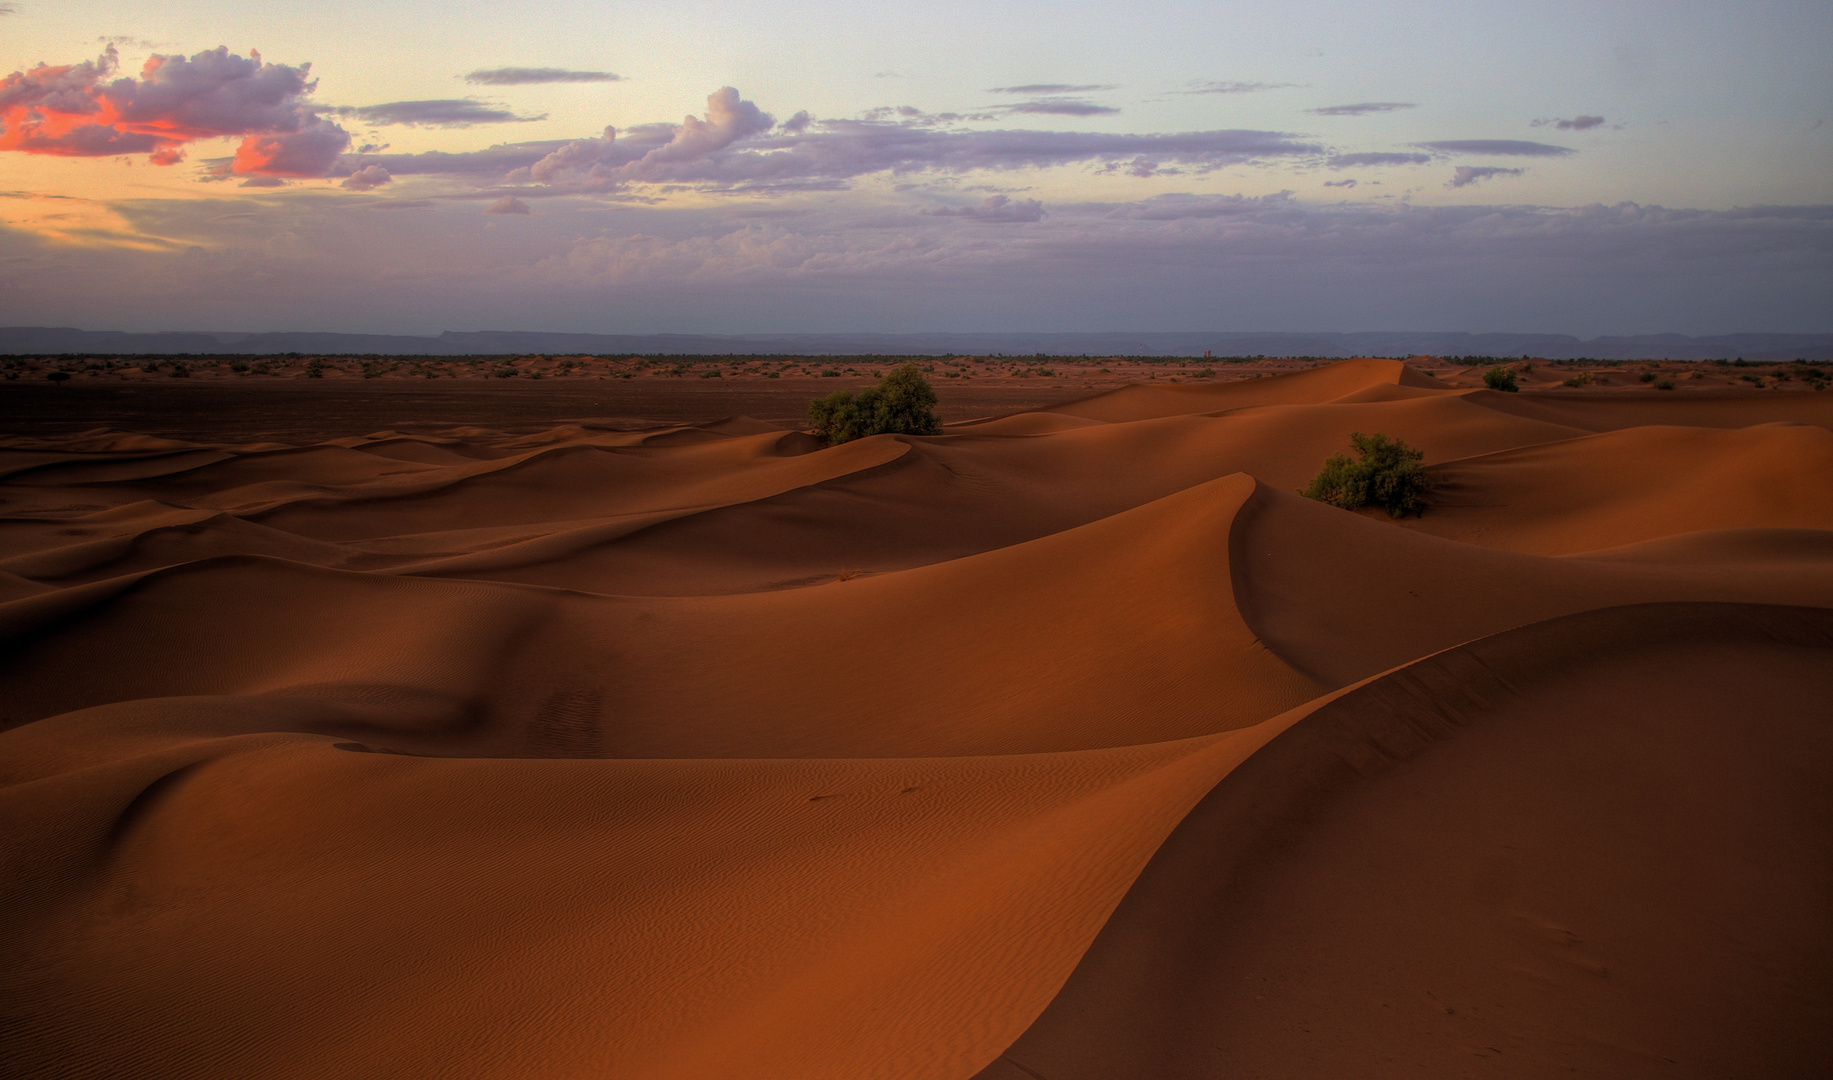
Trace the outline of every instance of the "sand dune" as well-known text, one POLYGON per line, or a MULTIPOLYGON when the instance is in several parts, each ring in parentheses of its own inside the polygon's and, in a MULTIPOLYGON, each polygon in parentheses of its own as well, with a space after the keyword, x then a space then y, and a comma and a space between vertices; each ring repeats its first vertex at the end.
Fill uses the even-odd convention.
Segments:
POLYGON ((1809 1075, 1833 1048, 1833 926, 1825 867, 1833 781, 1833 396, 1469 391, 1393 361, 1365 360, 1233 383, 1141 384, 1041 410, 823 449, 811 436, 739 416, 706 425, 352 433, 318 445, 186 442, 111 431, 0 440, 0 1071, 19 1076, 926 1078, 1495 1075, 1809 1075), (1401 521, 1326 507, 1294 494, 1353 431, 1389 433, 1422 449, 1435 485, 1427 513, 1401 521))

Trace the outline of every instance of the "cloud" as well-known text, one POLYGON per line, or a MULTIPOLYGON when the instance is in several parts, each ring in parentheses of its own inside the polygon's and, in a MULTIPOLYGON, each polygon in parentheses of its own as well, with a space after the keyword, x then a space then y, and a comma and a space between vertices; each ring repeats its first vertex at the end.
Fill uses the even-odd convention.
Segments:
POLYGON ((329 174, 351 142, 349 134, 335 124, 314 117, 301 130, 270 135, 249 136, 239 145, 230 168, 233 173, 303 178, 321 177, 329 174))
POLYGON ((505 195, 486 208, 485 213, 495 215, 529 215, 531 211, 527 203, 513 196, 505 195))
POLYGON ((10 15, 16 13, 17 9, 16 5, 9 3, 0 3, 0 16, 10 15))
POLYGON ((546 115, 524 116, 471 99, 438 99, 396 102, 367 106, 344 106, 327 108, 323 111, 360 120, 369 124, 451 128, 462 128, 480 124, 539 121, 546 119, 546 115))
POLYGON ((858 177, 880 173, 962 173, 1085 164, 1144 176, 1187 169, 1202 172, 1245 162, 1323 153, 1323 148, 1276 131, 1222 130, 1159 134, 1092 133, 1025 130, 965 130, 942 127, 950 115, 930 116, 912 108, 876 110, 867 119, 818 121, 797 116, 781 126, 729 86, 709 96, 705 118, 687 117, 682 123, 641 125, 585 139, 504 144, 469 153, 430 152, 410 155, 357 154, 345 156, 341 169, 380 165, 395 176, 437 174, 491 178, 493 182, 543 184, 557 191, 613 192, 638 184, 679 185, 710 192, 837 190, 858 177))
POLYGON ((1431 155, 1420 153, 1364 152, 1329 156, 1326 163, 1332 169, 1358 167, 1408 165, 1429 163, 1432 159, 1431 155))
MULTIPOLYGON (((1319 154, 1323 148, 1275 131, 1225 130, 1161 134, 1136 134, 1019 130, 938 130, 928 125, 864 120, 813 121, 804 131, 751 135, 695 157, 665 160, 648 156, 673 138, 673 125, 646 126, 584 140, 503 144, 476 152, 349 156, 344 160, 350 168, 379 163, 396 176, 438 174, 540 183, 575 191, 610 191, 635 183, 675 183, 711 190, 734 190, 769 185, 789 190, 828 189, 854 178, 879 173, 1000 171, 1082 164, 1168 171, 1166 164, 1204 171, 1253 161, 1319 154)), ((1397 155, 1408 160, 1431 160, 1427 155, 1397 155)))
POLYGON ((357 170, 343 180, 340 186, 346 189, 368 191, 389 184, 394 179, 387 169, 379 165, 368 165, 357 170))
POLYGON ((1544 119, 1532 121, 1530 126, 1537 127, 1546 126, 1550 124, 1561 130, 1572 130, 1581 131, 1603 125, 1606 121, 1604 117, 1591 115, 1580 115, 1570 119, 1544 119))
POLYGON ((267 175, 255 175, 243 181, 239 186, 245 188, 275 188, 287 186, 287 181, 277 176, 267 175))
POLYGON ((449 214, 416 200, 417 214, 397 202, 307 188, 287 193, 285 214, 239 214, 236 197, 122 202, 120 230, 171 238, 157 248, 83 247, 0 226, 0 322, 79 325, 95 321, 95 295, 106 295, 115 323, 156 328, 202 327, 232 309, 241 329, 275 325, 332 330, 359 325, 421 334, 445 326, 571 325, 583 329, 642 332, 689 326, 708 332, 818 331, 874 328, 1128 330, 1256 325, 1331 330, 1419 328, 1633 334, 1654 328, 1712 334, 1754 325, 1783 330, 1825 329, 1825 282, 1833 279, 1833 207, 1763 207, 1728 212, 1625 205, 1568 208, 1498 205, 1408 206, 1284 198, 1161 197, 1108 205, 1050 203, 1043 222, 1008 226, 912 212, 887 216, 880 191, 767 222, 736 222, 728 205, 629 206, 611 215, 583 200, 549 199, 540 214, 511 221, 518 257, 504 260, 464 246, 449 214))
POLYGON ((308 78, 310 64, 293 66, 263 63, 258 52, 244 58, 221 47, 189 57, 154 55, 147 60, 139 77, 115 78, 119 57, 112 43, 97 60, 56 67, 43 65, 0 79, 0 149, 59 156, 108 156, 145 153, 157 165, 181 161, 185 145, 206 138, 244 136, 231 170, 285 176, 324 175, 350 140, 342 128, 317 116, 306 99, 317 84, 308 78))
POLYGON ((1564 156, 1576 152, 1570 148, 1528 141, 1504 140, 1448 140, 1418 143, 1420 147, 1445 153, 1517 156, 1564 156))
POLYGON ((1357 186, 1358 182, 1355 178, 1345 178, 1345 179, 1334 181, 1325 181, 1322 186, 1330 187, 1353 188, 1357 186))
POLYGON ((1477 166, 1460 166, 1455 169, 1453 177, 1448 186, 1455 188, 1461 188, 1492 177, 1522 175, 1526 170, 1522 168, 1512 168, 1477 166))
POLYGON ((1096 84, 1027 84, 1018 86, 991 88, 987 92, 992 93, 1022 95, 1041 95, 1086 93, 1106 91, 1117 89, 1116 85, 1096 84))
POLYGON ((1289 88, 1296 88, 1297 84, 1230 81, 1204 81, 1192 84, 1192 88, 1179 91, 1179 93, 1195 95, 1220 94, 1235 94, 1250 93, 1289 88))
POLYGON ((1042 220, 1046 215, 1041 201, 1033 199, 1014 201, 1004 194, 988 196, 979 205, 931 210, 926 213, 932 216, 954 216, 986 222, 1005 223, 1034 223, 1042 220))
POLYGON ((1013 113, 1075 116, 1079 117, 1106 114, 1119 113, 1119 108, 1100 105, 1076 99, 1043 99, 1001 107, 1013 113))
POLYGON ((1330 116, 1359 116, 1397 111, 1417 107, 1414 103, 1392 102, 1367 102, 1315 108, 1306 111, 1317 115, 1330 116))
POLYGON ((798 112, 787 120, 782 122, 779 126, 780 131, 791 134, 799 134, 807 129, 813 119, 807 111, 803 110, 798 112))
POLYGON ((603 71, 576 71, 553 68, 504 67, 506 68, 478 70, 462 76, 465 82, 483 85, 517 85, 563 83, 598 83, 624 81, 623 77, 615 73, 603 71))

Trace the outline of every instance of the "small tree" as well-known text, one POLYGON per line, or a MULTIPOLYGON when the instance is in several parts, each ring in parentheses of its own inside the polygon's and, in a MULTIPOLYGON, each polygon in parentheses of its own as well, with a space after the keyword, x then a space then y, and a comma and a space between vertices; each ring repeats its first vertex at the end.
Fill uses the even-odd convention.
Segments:
POLYGON ((1401 441, 1380 434, 1368 435, 1354 431, 1349 438, 1360 460, 1354 462, 1342 455, 1331 456, 1309 486, 1300 492, 1303 496, 1351 510, 1372 504, 1386 509, 1392 517, 1423 513, 1428 480, 1423 464, 1424 453, 1401 441))
POLYGON ((47 379, 53 382, 54 386, 61 388, 61 384, 71 378, 70 373, 60 370, 58 371, 53 371, 46 375, 47 379))
POLYGON ((938 398, 915 363, 908 363, 886 374, 877 385, 858 392, 839 391, 811 402, 808 415, 816 433, 832 445, 872 435, 888 433, 920 435, 939 435, 942 426, 932 410, 938 398))
POLYGON ((1487 370, 1483 377, 1485 385, 1492 389, 1505 392, 1517 392, 1518 388, 1515 372, 1510 368, 1498 366, 1487 370))

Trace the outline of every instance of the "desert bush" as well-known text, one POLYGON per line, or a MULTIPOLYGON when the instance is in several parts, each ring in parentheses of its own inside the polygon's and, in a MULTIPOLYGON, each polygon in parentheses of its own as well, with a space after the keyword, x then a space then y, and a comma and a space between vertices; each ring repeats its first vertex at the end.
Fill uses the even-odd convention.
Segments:
POLYGON ((1491 368, 1485 372, 1483 378, 1485 385, 1492 389, 1507 392, 1516 392, 1518 388, 1515 371, 1506 367, 1497 366, 1491 368))
POLYGON ((1646 383, 1650 383, 1655 382, 1658 376, 1652 372, 1644 372, 1639 377, 1639 381, 1646 383))
POLYGON ((1333 455, 1301 495, 1346 509, 1356 509, 1366 505, 1382 506, 1393 517, 1423 513, 1428 480, 1423 464, 1423 453, 1402 441, 1379 434, 1369 435, 1354 431, 1349 439, 1360 460, 1352 461, 1344 455, 1333 455))
POLYGON ((809 403, 809 418, 816 434, 832 445, 872 435, 888 433, 920 435, 940 434, 941 423, 932 410, 938 398, 915 364, 906 364, 884 375, 878 385, 858 392, 839 391, 809 403))
POLYGON ((1663 390, 1670 391, 1676 389, 1676 384, 1673 379, 1663 378, 1654 383, 1655 390, 1663 390))

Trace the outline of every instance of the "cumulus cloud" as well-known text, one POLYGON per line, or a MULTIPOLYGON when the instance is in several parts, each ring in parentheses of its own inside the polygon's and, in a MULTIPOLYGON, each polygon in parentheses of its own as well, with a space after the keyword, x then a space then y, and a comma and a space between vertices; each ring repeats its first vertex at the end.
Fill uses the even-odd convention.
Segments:
POLYGON ((566 83, 597 83, 623 81, 623 77, 615 73, 603 71, 576 71, 553 68, 504 67, 474 71, 461 77, 468 83, 483 85, 516 85, 566 83))
POLYGON ((779 126, 780 131, 791 134, 799 134, 807 129, 812 121, 812 116, 804 109, 798 112, 787 120, 782 122, 779 126))
POLYGON ((1016 86, 991 88, 986 92, 1003 94, 1028 95, 1076 94, 1106 91, 1117 89, 1116 85, 1096 84, 1027 84, 1016 86))
POLYGON ((1431 155, 1420 153, 1366 152, 1335 155, 1328 158, 1326 163, 1330 168, 1337 169, 1356 167, 1374 167, 1419 164, 1425 164, 1432 160, 1431 155))
POLYGON ((1365 102, 1316 108, 1305 110, 1310 113, 1326 116, 1359 116, 1397 111, 1416 107, 1415 103, 1391 102, 1365 102))
POLYGON ((505 195, 489 205, 485 210, 486 214, 499 215, 529 215, 532 211, 527 203, 516 197, 505 195))
POLYGON ((327 176, 351 141, 349 134, 336 124, 314 117, 297 131, 246 137, 238 147, 230 169, 237 174, 261 174, 271 176, 306 178, 327 176))
POLYGON ((115 78, 119 58, 112 43, 97 60, 56 67, 43 65, 0 79, 0 149, 60 156, 107 156, 145 153, 157 165, 182 161, 185 145, 201 139, 244 136, 232 167, 234 172, 287 176, 323 176, 350 141, 344 129, 319 117, 306 100, 317 84, 308 78, 310 64, 293 66, 265 63, 253 50, 246 59, 221 47, 189 57, 154 55, 147 60, 139 77, 115 78))
POLYGON ((1196 95, 1219 94, 1235 94, 1250 93, 1289 88, 1295 88, 1298 84, 1233 81, 1204 81, 1193 84, 1190 88, 1179 91, 1180 93, 1196 95))
POLYGON ((606 188, 634 181, 663 181, 680 178, 679 174, 738 141, 770 131, 775 125, 775 118, 759 110, 755 104, 740 98, 737 90, 727 86, 708 96, 706 117, 686 116, 680 125, 648 125, 630 130, 621 141, 615 128, 607 126, 602 136, 566 143, 530 165, 527 178, 542 183, 606 188))
POLYGON ((1513 168, 1478 166, 1460 166, 1455 169, 1453 177, 1448 186, 1455 188, 1462 188, 1486 179, 1501 176, 1517 176, 1523 174, 1526 170, 1522 168, 1513 168))
POLYGON ((1118 108, 1096 104, 1078 99, 1062 98, 1058 99, 1041 99, 1002 107, 1008 111, 1014 113, 1075 116, 1079 117, 1106 114, 1119 113, 1118 108))
POLYGON ((997 194, 986 198, 979 205, 937 209, 926 212, 932 216, 969 218, 977 221, 1001 223, 1034 223, 1042 220, 1046 215, 1042 204, 1038 199, 1011 200, 1007 195, 997 194))
POLYGON ((1576 152, 1570 148, 1528 141, 1506 140, 1446 140, 1414 144, 1424 148, 1450 154, 1470 154, 1516 156, 1564 156, 1576 152))
POLYGON ((520 116, 504 109, 471 99, 438 99, 396 102, 366 106, 346 106, 327 108, 323 111, 360 120, 370 124, 426 127, 461 128, 482 124, 537 121, 546 119, 546 115, 520 116))
POLYGON ((355 171, 348 177, 343 180, 340 186, 347 189, 362 191, 372 190, 390 183, 394 179, 387 169, 379 165, 367 165, 355 171))

